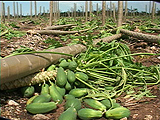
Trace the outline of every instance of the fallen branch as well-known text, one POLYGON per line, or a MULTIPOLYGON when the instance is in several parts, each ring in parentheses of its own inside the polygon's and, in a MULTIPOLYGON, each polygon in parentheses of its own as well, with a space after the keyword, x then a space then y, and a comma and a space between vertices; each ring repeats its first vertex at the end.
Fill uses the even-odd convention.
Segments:
POLYGON ((160 44, 160 36, 151 35, 140 33, 127 30, 123 29, 120 29, 120 32, 128 35, 139 39, 142 39, 148 42, 151 42, 160 44))
POLYGON ((55 30, 67 27, 74 26, 76 25, 74 24, 68 24, 67 25, 63 25, 53 26, 49 26, 42 29, 44 30, 55 30))

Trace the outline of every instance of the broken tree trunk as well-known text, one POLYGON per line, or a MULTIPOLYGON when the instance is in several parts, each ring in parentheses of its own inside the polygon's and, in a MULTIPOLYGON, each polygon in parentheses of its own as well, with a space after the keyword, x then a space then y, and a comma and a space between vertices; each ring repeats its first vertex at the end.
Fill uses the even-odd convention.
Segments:
POLYGON ((68 24, 67 25, 63 25, 53 26, 49 26, 42 29, 46 30, 55 30, 60 29, 66 27, 75 26, 75 24, 68 24))
POLYGON ((140 33, 127 30, 123 29, 120 29, 120 32, 128 35, 139 39, 142 39, 148 42, 152 42, 160 44, 160 36, 151 35, 140 33))
MULTIPOLYGON (((0 58, 1 66, 1 81, 0 88, 1 90, 10 89, 21 87, 29 85, 33 85, 38 83, 42 83, 43 81, 43 80, 54 79, 54 78, 56 74, 54 70, 51 74, 51 72, 46 71, 38 73, 37 73, 40 69, 48 67, 49 65, 57 63, 60 58, 64 58, 66 59, 70 57, 68 56, 61 55, 57 54, 43 53, 39 54, 41 53, 37 54, 28 54, 13 56, 7 58, 1 59, 0 58), (44 79, 42 80, 43 77, 44 79)), ((63 53, 72 54, 73 56, 79 53, 86 51, 86 46, 80 44, 76 44, 78 45, 67 46, 54 49, 50 50, 46 50, 48 51, 55 52, 59 52, 63 53)), ((95 46, 98 42, 102 41, 105 42, 109 42, 113 40, 117 39, 121 37, 121 34, 115 34, 115 35, 107 37, 101 39, 97 39, 93 41, 93 46, 95 46)))

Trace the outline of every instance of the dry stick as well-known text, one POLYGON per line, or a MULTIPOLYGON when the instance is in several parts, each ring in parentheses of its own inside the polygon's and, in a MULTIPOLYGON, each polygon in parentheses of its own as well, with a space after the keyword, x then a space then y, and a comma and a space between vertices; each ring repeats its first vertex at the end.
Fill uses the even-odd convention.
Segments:
MULTIPOLYGON (((6 67, 5 64, 8 63, 7 66, 9 63, 6 61, 2 61, 2 58, 1 61, 1 67, 2 65, 1 72, 1 84, 0 89, 3 90, 16 88, 25 86, 29 85, 33 85, 38 83, 42 83, 44 80, 46 81, 50 79, 54 79, 56 75, 56 72, 54 71, 46 71, 38 73, 34 73, 40 69, 40 68, 36 70, 35 65, 31 67, 33 67, 34 71, 32 69, 32 72, 29 71, 28 67, 25 67, 26 66, 28 66, 24 64, 29 64, 28 61, 29 59, 30 64, 34 63, 33 62, 37 63, 37 61, 41 61, 41 60, 34 58, 36 59, 33 59, 34 55, 32 55, 32 60, 28 58, 27 63, 24 62, 26 62, 24 58, 25 55, 22 55, 23 59, 21 67, 22 69, 24 66, 24 68, 25 69, 20 71, 24 73, 19 73, 19 75, 13 75, 16 74, 15 71, 16 70, 11 69, 13 74, 11 74, 11 72, 9 77, 7 72, 8 70, 7 68, 6 70, 7 65, 6 67), (11 76, 16 76, 17 79, 14 78, 16 77, 10 77, 11 76), (10 79, 11 80, 7 82, 8 79, 10 79), (29 72, 24 72, 27 71, 29 72), (5 67, 4 69, 4 65, 5 67), (25 74, 27 75, 24 75, 25 74)), ((51 50, 54 51, 61 51, 65 50, 65 53, 70 53, 73 55, 75 55, 81 52, 83 52, 87 50, 87 49, 84 45, 79 44, 75 45, 62 47, 55 49, 51 50)), ((99 42, 101 41, 105 42, 109 42, 113 40, 117 39, 121 37, 121 34, 117 34, 112 36, 111 36, 100 39, 97 39, 93 41, 93 46, 94 46, 99 42)), ((54 57, 49 58, 47 58, 51 60, 50 65, 51 63, 53 64, 57 62, 62 56, 58 56, 54 55, 54 57)), ((17 65, 16 64, 12 64, 13 66, 9 66, 11 67, 18 66, 21 62, 20 59, 17 59, 21 56, 18 57, 18 55, 16 59, 20 61, 17 62, 17 65)), ((10 58, 6 58, 11 62, 12 59, 12 63, 14 62, 15 63, 15 60, 10 58)), ((46 62, 45 65, 39 65, 39 67, 44 68, 42 67, 47 67, 46 62)), ((63 58, 68 58, 64 56, 63 56, 63 58)), ((44 62, 41 62, 41 64, 44 64, 44 62)), ((12 58, 15 57, 17 56, 12 56, 12 58)), ((28 65, 30 66, 32 65, 28 65)))
POLYGON ((60 29, 66 27, 75 26, 75 24, 68 24, 66 25, 61 25, 53 26, 49 26, 42 29, 46 30, 55 30, 60 29))
POLYGON ((151 42, 160 44, 160 36, 151 35, 140 33, 127 30, 123 29, 120 29, 120 32, 128 35, 139 39, 142 39, 148 42, 151 42))

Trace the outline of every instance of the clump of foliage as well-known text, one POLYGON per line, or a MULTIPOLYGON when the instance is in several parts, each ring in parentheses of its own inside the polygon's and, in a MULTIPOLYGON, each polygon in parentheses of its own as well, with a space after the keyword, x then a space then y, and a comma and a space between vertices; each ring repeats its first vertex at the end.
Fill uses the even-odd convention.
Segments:
POLYGON ((49 44, 48 48, 51 49, 61 47, 63 46, 60 42, 55 40, 56 39, 50 38, 47 39, 42 42, 49 44))
POLYGON ((14 23, 10 23, 9 26, 5 24, 2 24, 1 22, 0 26, 1 28, 0 33, 1 31, 1 36, 3 36, 7 39, 9 40, 14 37, 21 37, 25 35, 27 33, 25 32, 20 31, 12 29, 15 28, 20 28, 14 23))

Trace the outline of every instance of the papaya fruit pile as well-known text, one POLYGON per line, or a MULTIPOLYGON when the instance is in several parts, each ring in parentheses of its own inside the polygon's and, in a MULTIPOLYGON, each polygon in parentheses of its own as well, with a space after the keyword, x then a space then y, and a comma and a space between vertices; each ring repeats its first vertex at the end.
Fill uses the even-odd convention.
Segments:
POLYGON ((55 80, 51 81, 44 82, 43 84, 40 84, 40 91, 39 93, 34 95, 36 91, 36 90, 35 86, 30 86, 22 87, 21 90, 23 97, 27 97, 29 98, 26 104, 26 110, 31 114, 40 114, 52 112, 56 109, 58 104, 62 104, 62 102, 65 102, 64 107, 64 111, 58 118, 58 120, 73 120, 80 119, 84 120, 105 117, 108 119, 120 119, 125 117, 129 117, 130 113, 130 110, 124 107, 123 107, 118 103, 117 103, 115 99, 107 98, 99 99, 99 100, 94 98, 94 97, 89 96, 89 93, 93 91, 93 90, 89 88, 86 84, 89 78, 87 74, 81 71, 77 71, 77 63, 73 60, 68 59, 68 61, 62 58, 59 60, 59 64, 55 65, 51 65, 47 70, 49 71, 57 69, 56 70, 57 72, 55 80))

